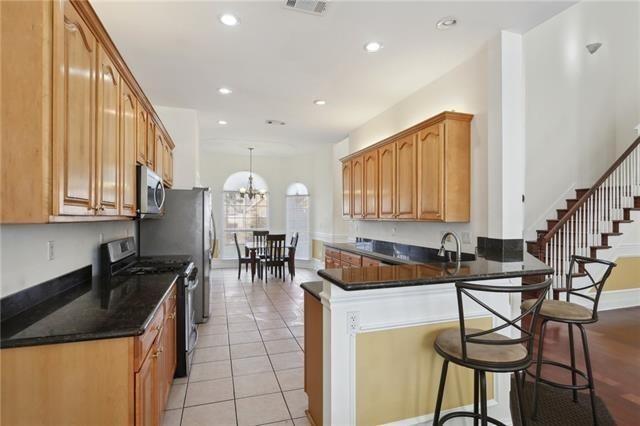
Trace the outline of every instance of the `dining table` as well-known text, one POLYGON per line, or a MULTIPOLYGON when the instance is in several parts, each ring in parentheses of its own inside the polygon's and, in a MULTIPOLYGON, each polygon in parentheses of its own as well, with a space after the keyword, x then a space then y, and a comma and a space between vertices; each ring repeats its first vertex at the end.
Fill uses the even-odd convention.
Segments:
MULTIPOLYGON (((247 241, 245 244, 245 250, 248 254, 251 260, 250 262, 251 270, 251 278, 253 282, 257 268, 257 264, 259 259, 258 251, 266 252, 267 245, 264 243, 259 243, 251 241, 247 241)), ((295 265, 295 246, 287 243, 284 247, 288 252, 288 268, 290 275, 294 271, 295 265)))

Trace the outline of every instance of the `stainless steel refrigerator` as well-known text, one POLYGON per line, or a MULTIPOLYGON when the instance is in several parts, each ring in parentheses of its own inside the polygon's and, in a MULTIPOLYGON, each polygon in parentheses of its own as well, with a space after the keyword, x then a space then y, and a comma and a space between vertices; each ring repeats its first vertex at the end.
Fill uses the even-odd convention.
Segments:
POLYGON ((200 323, 207 322, 211 314, 210 309, 210 280, 211 260, 215 251, 216 237, 216 232, 212 209, 211 192, 209 188, 195 188, 190 190, 174 189, 167 189, 164 205, 164 215, 158 218, 142 220, 139 229, 140 251, 142 256, 163 255, 179 255, 186 254, 192 256, 193 261, 198 269, 198 279, 200 283, 194 294, 195 316, 195 322, 200 323))

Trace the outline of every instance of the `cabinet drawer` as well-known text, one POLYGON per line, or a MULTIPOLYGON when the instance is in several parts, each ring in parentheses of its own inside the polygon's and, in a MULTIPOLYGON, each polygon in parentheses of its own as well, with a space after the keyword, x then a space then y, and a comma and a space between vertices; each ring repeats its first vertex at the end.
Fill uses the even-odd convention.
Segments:
POLYGON ((135 351, 134 360, 135 370, 138 371, 148 352, 151 347, 164 326, 164 319, 165 315, 163 306, 160 306, 144 333, 141 335, 136 337, 134 341, 134 353, 135 351))
POLYGON ((325 247, 325 256, 332 257, 336 259, 340 259, 340 251, 336 250, 331 248, 325 247))
POLYGON ((174 284, 171 288, 167 297, 164 303, 164 307, 165 317, 170 313, 172 312, 176 305, 177 297, 176 289, 176 285, 174 284))
POLYGON ((345 252, 341 252, 341 261, 350 263, 353 266, 361 266, 362 262, 362 256, 349 253, 345 252))
POLYGON ((362 258, 362 265, 363 267, 380 266, 381 264, 382 263, 378 260, 364 256, 362 258))

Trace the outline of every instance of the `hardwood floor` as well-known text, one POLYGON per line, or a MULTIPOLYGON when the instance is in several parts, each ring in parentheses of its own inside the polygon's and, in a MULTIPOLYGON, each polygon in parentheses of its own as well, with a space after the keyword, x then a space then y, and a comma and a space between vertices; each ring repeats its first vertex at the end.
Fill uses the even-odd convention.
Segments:
MULTIPOLYGON (((585 326, 587 332, 594 376, 596 393, 606 405, 616 422, 621 425, 637 425, 640 415, 640 307, 601 312, 597 323, 585 326)), ((568 329, 566 325, 555 323, 548 323, 544 344, 544 358, 569 363, 568 329)), ((571 383, 570 374, 553 367, 544 366, 542 375, 553 380, 571 383)), ((574 342, 576 349, 577 366, 584 371, 584 358, 579 333, 574 328, 574 342)))

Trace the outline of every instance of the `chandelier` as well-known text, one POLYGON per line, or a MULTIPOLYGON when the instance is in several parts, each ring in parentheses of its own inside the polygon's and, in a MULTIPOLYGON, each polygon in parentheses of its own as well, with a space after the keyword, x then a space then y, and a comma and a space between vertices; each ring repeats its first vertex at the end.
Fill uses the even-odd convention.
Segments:
POLYGON ((241 198, 245 198, 245 196, 251 199, 256 198, 258 195, 263 200, 266 193, 265 189, 259 189, 254 188, 253 184, 252 165, 252 153, 255 148, 251 147, 247 149, 249 149, 250 153, 250 167, 248 183, 248 187, 241 187, 238 191, 241 198))

